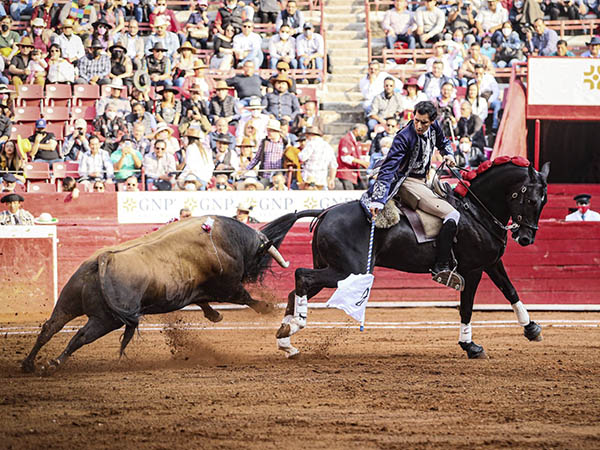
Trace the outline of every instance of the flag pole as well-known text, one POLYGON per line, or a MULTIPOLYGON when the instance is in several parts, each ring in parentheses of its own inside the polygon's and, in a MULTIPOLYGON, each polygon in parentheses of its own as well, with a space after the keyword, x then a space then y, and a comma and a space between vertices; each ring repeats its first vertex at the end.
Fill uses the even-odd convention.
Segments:
MULTIPOLYGON (((372 217, 371 224, 369 243, 368 256, 366 272, 367 274, 371 273, 371 269, 372 255, 374 237, 375 225, 375 217, 372 217)), ((366 311, 366 307, 360 324, 360 332, 364 331, 364 326, 366 311)))

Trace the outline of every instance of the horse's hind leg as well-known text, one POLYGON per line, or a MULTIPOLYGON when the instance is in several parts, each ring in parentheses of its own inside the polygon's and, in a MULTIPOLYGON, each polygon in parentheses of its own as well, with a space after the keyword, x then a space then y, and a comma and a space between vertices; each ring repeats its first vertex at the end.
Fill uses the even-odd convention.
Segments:
POLYGON ((45 322, 33 348, 27 357, 23 361, 21 367, 24 372, 30 373, 35 370, 35 359, 40 349, 58 332, 64 327, 64 325, 79 315, 75 313, 69 313, 64 311, 58 306, 53 312, 50 318, 45 322))

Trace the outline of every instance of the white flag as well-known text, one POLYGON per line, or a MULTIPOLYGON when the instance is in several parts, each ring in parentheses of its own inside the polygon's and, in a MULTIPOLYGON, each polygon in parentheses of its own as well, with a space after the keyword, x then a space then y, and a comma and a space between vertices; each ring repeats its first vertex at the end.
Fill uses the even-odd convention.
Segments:
POLYGON ((374 279, 374 274, 352 274, 345 279, 338 282, 338 286, 335 292, 327 302, 325 306, 339 308, 344 311, 353 318, 364 325, 365 311, 374 279))

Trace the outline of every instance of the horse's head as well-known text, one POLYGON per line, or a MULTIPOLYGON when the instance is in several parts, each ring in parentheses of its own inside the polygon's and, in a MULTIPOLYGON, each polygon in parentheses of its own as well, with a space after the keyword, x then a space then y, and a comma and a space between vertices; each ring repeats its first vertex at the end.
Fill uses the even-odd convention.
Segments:
POLYGON ((507 200, 514 227, 512 231, 512 236, 520 245, 525 246, 533 244, 538 227, 538 223, 541 212, 547 200, 547 177, 549 173, 550 164, 548 161, 542 168, 541 172, 537 172, 531 165, 528 168, 528 177, 523 184, 513 186, 513 190, 509 192, 507 200))

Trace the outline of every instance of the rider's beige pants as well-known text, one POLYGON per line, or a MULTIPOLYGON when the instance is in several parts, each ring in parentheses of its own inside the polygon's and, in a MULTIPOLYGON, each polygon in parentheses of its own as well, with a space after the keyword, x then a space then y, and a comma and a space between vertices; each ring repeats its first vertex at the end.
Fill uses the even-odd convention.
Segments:
POLYGON ((400 189, 401 198, 405 199, 402 194, 403 190, 408 191, 409 194, 417 200, 417 208, 442 219, 455 210, 449 203, 435 195, 435 193, 426 185, 424 180, 408 177, 404 181, 400 189))

